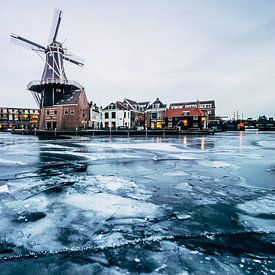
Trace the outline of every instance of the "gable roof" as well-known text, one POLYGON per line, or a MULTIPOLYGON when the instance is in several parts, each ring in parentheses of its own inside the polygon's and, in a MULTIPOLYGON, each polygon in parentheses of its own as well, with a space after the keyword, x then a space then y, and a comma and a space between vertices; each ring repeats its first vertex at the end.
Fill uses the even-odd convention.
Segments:
POLYGON ((138 105, 138 101, 137 103, 136 101, 125 98, 124 101, 125 102, 127 102, 133 106, 134 105, 138 105))
POLYGON ((182 113, 186 112, 188 112, 190 113, 186 116, 205 116, 205 113, 201 110, 198 108, 180 108, 178 109, 167 109, 166 114, 167 117, 182 117, 185 115, 182 113))
POLYGON ((118 101, 117 100, 114 104, 113 102, 109 104, 104 108, 102 109, 105 110, 128 110, 132 109, 130 105, 128 103, 128 107, 124 102, 118 101))
POLYGON ((147 109, 155 109, 154 105, 158 105, 156 104, 160 105, 158 106, 159 110, 161 108, 166 108, 166 104, 163 104, 159 99, 158 97, 154 102, 149 105, 147 109))

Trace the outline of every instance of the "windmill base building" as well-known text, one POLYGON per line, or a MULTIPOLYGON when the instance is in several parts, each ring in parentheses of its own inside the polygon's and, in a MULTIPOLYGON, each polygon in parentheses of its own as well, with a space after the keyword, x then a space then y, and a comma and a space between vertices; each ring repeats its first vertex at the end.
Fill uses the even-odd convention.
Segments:
POLYGON ((74 81, 67 81, 67 83, 43 84, 34 85, 32 81, 28 86, 28 89, 33 92, 40 93, 49 88, 49 86, 56 86, 54 87, 50 87, 53 91, 52 95, 53 99, 52 103, 46 106, 42 106, 40 109, 39 130, 56 130, 60 131, 65 130, 72 130, 87 129, 89 121, 90 109, 89 105, 84 88, 78 83, 74 81))

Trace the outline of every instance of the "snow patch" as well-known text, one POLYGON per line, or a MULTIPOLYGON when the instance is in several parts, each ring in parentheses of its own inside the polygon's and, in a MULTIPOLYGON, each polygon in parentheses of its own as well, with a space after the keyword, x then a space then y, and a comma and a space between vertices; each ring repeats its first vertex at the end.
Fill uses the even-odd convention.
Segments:
POLYGON ((206 160, 204 161, 200 161, 199 163, 204 166, 216 168, 222 168, 233 167, 233 165, 225 162, 219 161, 210 161, 206 160))
POLYGON ((265 213, 266 214, 275 214, 275 196, 268 196, 260 199, 248 201, 244 203, 238 205, 238 208, 244 211, 249 214, 254 215, 265 213))
POLYGON ((117 191, 118 189, 125 188, 129 188, 136 187, 136 184, 133 182, 114 176, 96 176, 95 178, 102 184, 104 184, 106 188, 107 188, 112 191, 117 191))
POLYGON ((124 198, 116 195, 103 193, 98 193, 96 194, 87 195, 83 194, 74 194, 68 195, 64 198, 64 202, 71 205, 75 206, 84 210, 91 210, 96 212, 100 215, 106 216, 125 217, 137 217, 155 216, 158 209, 156 205, 147 202, 143 202, 128 198, 124 198))
POLYGON ((181 190, 191 191, 192 190, 192 186, 187 182, 183 182, 178 184, 174 187, 181 190))
POLYGON ((6 183, 5 185, 1 185, 0 188, 0 193, 9 193, 9 189, 6 183))
POLYGON ((167 172, 163 175, 166 176, 185 176, 189 175, 189 174, 183 171, 171 171, 167 172))

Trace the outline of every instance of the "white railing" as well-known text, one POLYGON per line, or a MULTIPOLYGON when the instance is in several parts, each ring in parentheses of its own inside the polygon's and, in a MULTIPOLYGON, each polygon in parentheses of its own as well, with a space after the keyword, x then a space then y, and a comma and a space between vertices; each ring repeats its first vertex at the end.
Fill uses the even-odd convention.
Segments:
POLYGON ((84 87, 81 84, 76 81, 72 80, 50 79, 45 80, 47 81, 41 80, 34 80, 28 83, 27 87, 28 91, 32 86, 40 85, 51 84, 62 84, 71 85, 77 87, 78 89, 82 89, 84 87))

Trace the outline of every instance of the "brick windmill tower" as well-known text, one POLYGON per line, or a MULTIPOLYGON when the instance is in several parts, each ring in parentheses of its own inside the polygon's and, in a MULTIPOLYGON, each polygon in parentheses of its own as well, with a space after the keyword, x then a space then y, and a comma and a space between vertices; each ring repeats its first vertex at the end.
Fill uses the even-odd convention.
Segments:
POLYGON ((27 85, 27 89, 31 91, 40 109, 40 113, 39 130, 68 130, 86 128, 89 120, 89 106, 83 86, 75 81, 69 80, 67 79, 64 68, 64 60, 80 66, 84 66, 84 61, 80 58, 71 54, 65 49, 64 49, 62 44, 56 40, 62 17, 62 10, 55 10, 50 34, 47 47, 11 33, 11 42, 14 44, 19 45, 34 51, 42 58, 45 63, 41 79, 32 81, 27 85))

